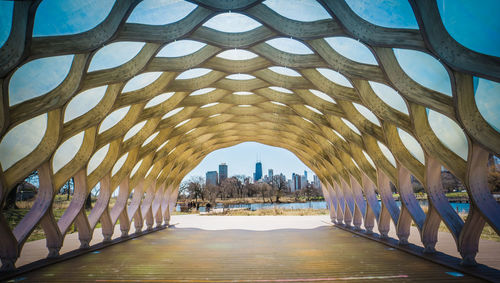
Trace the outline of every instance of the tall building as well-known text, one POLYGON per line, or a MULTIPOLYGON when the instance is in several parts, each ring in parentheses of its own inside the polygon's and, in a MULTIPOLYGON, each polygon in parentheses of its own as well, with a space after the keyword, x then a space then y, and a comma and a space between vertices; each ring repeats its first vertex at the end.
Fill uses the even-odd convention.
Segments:
POLYGON ((313 184, 315 188, 320 189, 321 189, 321 183, 318 176, 317 175, 313 175, 313 184))
POLYGON ((299 174, 295 174, 296 184, 296 188, 294 189, 299 190, 301 189, 301 178, 299 174))
POLYGON ((306 187, 308 183, 307 178, 305 175, 301 175, 303 176, 300 176, 300 189, 302 189, 306 187))
POLYGON ((261 162, 257 162, 255 168, 254 178, 254 182, 256 182, 262 179, 263 174, 262 171, 262 164, 261 162))
POLYGON ((307 172, 308 171, 304 170, 304 174, 306 181, 308 180, 307 176, 307 172))
POLYGON ((292 176, 293 187, 292 188, 292 192, 300 190, 302 188, 301 185, 301 176, 298 174, 293 173, 292 176))
POLYGON ((287 179, 286 181, 286 176, 284 174, 280 173, 279 177, 282 181, 282 182, 286 183, 287 179))
POLYGON ((227 163, 223 163, 219 165, 219 184, 221 184, 224 180, 228 178, 228 166, 225 164, 227 163))
POLYGON ((273 170, 274 169, 268 169, 268 176, 269 180, 273 180, 273 175, 274 177, 273 170))
POLYGON ((206 185, 212 185, 216 186, 218 183, 218 175, 217 171, 207 171, 206 174, 206 185))

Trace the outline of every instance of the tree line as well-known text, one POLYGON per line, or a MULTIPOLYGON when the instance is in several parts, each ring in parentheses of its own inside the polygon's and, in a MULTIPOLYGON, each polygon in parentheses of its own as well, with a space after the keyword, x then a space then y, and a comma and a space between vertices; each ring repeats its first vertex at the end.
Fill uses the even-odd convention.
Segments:
POLYGON ((249 183, 247 177, 242 175, 237 175, 224 180, 218 185, 205 184, 205 178, 198 176, 194 176, 181 183, 179 190, 179 200, 186 200, 198 202, 200 201, 215 204, 217 200, 239 199, 250 198, 261 198, 262 202, 279 203, 282 196, 295 197, 296 200, 303 199, 309 200, 313 198, 317 198, 322 196, 321 190, 309 184, 304 188, 294 192, 290 192, 286 181, 279 176, 274 176, 270 182, 249 183))

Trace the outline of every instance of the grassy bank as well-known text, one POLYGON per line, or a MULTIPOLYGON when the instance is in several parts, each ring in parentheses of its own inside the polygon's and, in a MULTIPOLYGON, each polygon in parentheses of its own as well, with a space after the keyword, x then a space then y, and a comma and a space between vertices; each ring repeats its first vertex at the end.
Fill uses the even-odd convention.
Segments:
MULTIPOLYGON (((483 230, 481 235, 481 239, 484 239, 493 241, 500 242, 500 237, 491 226, 487 223, 486 223, 483 230)), ((439 231, 443 232, 447 232, 450 233, 449 229, 447 227, 442 220, 439 227, 439 231)), ((461 213, 459 215, 465 223, 467 216, 467 214, 461 213)), ((424 206, 423 209, 426 214, 427 214, 428 209, 429 208, 424 206)), ((413 221, 411 225, 416 227, 416 225, 413 221)))
POLYGON ((481 237, 483 239, 491 240, 493 241, 500 242, 500 237, 495 231, 489 224, 486 224, 482 232, 481 237))
MULTIPOLYGON (((4 217, 8 222, 9 227, 12 229, 18 224, 29 211, 33 205, 34 200, 29 201, 21 201, 15 202, 19 209, 13 209, 3 210, 4 217)), ((66 195, 56 195, 52 207, 52 211, 57 222, 61 218, 68 207, 71 201, 72 197, 68 200, 66 195)), ((46 238, 44 232, 40 225, 37 225, 31 234, 26 241, 33 241, 46 238)), ((76 229, 73 224, 69 229, 68 233, 76 232, 76 229)), ((110 198, 110 209, 116 201, 116 198, 110 198)), ((96 226, 96 228, 101 228, 101 223, 99 222, 96 226)), ((92 200, 92 204, 93 206, 96 200, 94 197, 92 200)), ((91 210, 86 210, 86 214, 89 215, 91 210)))
MULTIPOLYGON (((267 197, 263 199, 262 197, 231 198, 225 199, 217 198, 215 201, 216 203, 229 204, 227 205, 242 204, 269 203, 275 203, 275 198, 274 196, 271 198, 267 197)), ((294 203, 298 202, 319 201, 324 201, 324 197, 310 197, 312 198, 289 196, 283 196, 279 198, 279 203, 294 203)), ((466 192, 454 192, 450 193, 446 193, 445 196, 448 198, 455 198, 468 199, 468 196, 466 192)), ((419 200, 427 200, 428 198, 426 193, 415 193, 415 197, 419 200)), ((205 200, 198 199, 198 203, 201 205, 204 205, 209 201, 205 200)), ((400 195, 397 193, 393 193, 394 199, 400 199, 400 195)), ((184 204, 187 200, 178 200, 177 204, 184 204)), ((380 199, 380 195, 376 197, 380 199)), ((192 201, 191 199, 187 201, 192 201)))
POLYGON ((207 215, 213 215, 234 216, 293 216, 318 215, 326 215, 330 212, 326 209, 292 209, 272 208, 269 209, 262 209, 253 211, 251 210, 228 210, 221 213, 216 213, 204 214, 207 215))
MULTIPOLYGON (((217 203, 228 204, 228 205, 239 204, 243 204, 266 203, 275 203, 275 197, 270 198, 268 197, 264 198, 260 197, 246 197, 244 198, 234 198, 222 199, 218 198, 214 201, 217 203)), ((294 203, 298 202, 319 201, 324 201, 324 197, 313 197, 309 198, 301 197, 285 196, 279 197, 279 203, 294 203)), ((199 198, 198 202, 200 205, 205 205, 208 201, 203 201, 199 198)), ((186 200, 178 200, 177 204, 184 204, 186 200)))
MULTIPOLYGON (((448 198, 468 200, 468 194, 465 192, 452 192, 450 193, 445 193, 445 196, 448 198)), ((417 200, 427 200, 428 198, 427 194, 423 192, 419 193, 416 193, 414 194, 417 200)), ((393 197, 398 200, 401 198, 400 197, 399 193, 393 193, 393 197)), ((380 201, 380 197, 378 194, 377 197, 380 201)))
MULTIPOLYGON (((481 235, 481 239, 492 240, 490 241, 500 242, 500 237, 489 224, 486 224, 483 230, 481 235)), ((449 229, 446 226, 443 222, 441 222, 439 227, 439 231, 444 232, 450 233, 449 229)), ((415 223, 412 223, 412 226, 416 226, 415 223)), ((465 217, 462 217, 464 220, 465 222, 465 217)))
MULTIPOLYGON (((24 209, 19 208, 21 209, 12 209, 4 211, 4 216, 7 220, 10 228, 13 229, 22 219, 29 211, 29 209, 24 209)), ((37 225, 27 240, 28 242, 46 238, 43 230, 40 225, 37 225)), ((59 220, 62 216, 64 212, 64 210, 58 210, 54 209, 54 215, 57 220, 59 220)))

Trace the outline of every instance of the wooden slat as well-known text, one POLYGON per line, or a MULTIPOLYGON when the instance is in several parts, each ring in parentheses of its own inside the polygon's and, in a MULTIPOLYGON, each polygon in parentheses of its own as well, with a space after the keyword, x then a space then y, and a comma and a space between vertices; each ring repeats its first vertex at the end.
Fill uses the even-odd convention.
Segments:
POLYGON ((368 280, 377 282, 398 281, 445 281, 459 279, 468 282, 480 281, 467 275, 457 278, 445 273, 455 271, 361 237, 334 227, 320 227, 315 229, 286 229, 267 231, 225 230, 212 231, 190 228, 178 228, 163 230, 53 265, 22 275, 28 281, 125 282, 254 282, 258 280, 280 282, 287 281, 297 282, 325 281, 361 281, 368 280))

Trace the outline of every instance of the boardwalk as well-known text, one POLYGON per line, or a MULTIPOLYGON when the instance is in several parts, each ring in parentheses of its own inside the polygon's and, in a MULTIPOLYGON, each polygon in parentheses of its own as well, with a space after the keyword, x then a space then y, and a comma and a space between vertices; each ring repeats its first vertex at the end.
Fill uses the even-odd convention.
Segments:
POLYGON ((280 222, 258 221, 253 217, 248 217, 246 222, 237 221, 242 217, 235 218, 198 216, 172 219, 174 224, 179 220, 185 220, 178 223, 175 228, 158 231, 129 241, 93 252, 19 276, 15 280, 26 282, 120 282, 140 281, 161 282, 292 282, 363 281, 376 282, 399 281, 404 282, 450 280, 468 282, 480 281, 467 275, 458 278, 451 275, 454 270, 430 262, 328 225, 321 221, 311 221, 312 217, 279 218, 280 222), (197 228, 193 227, 196 221, 207 219, 197 228))

